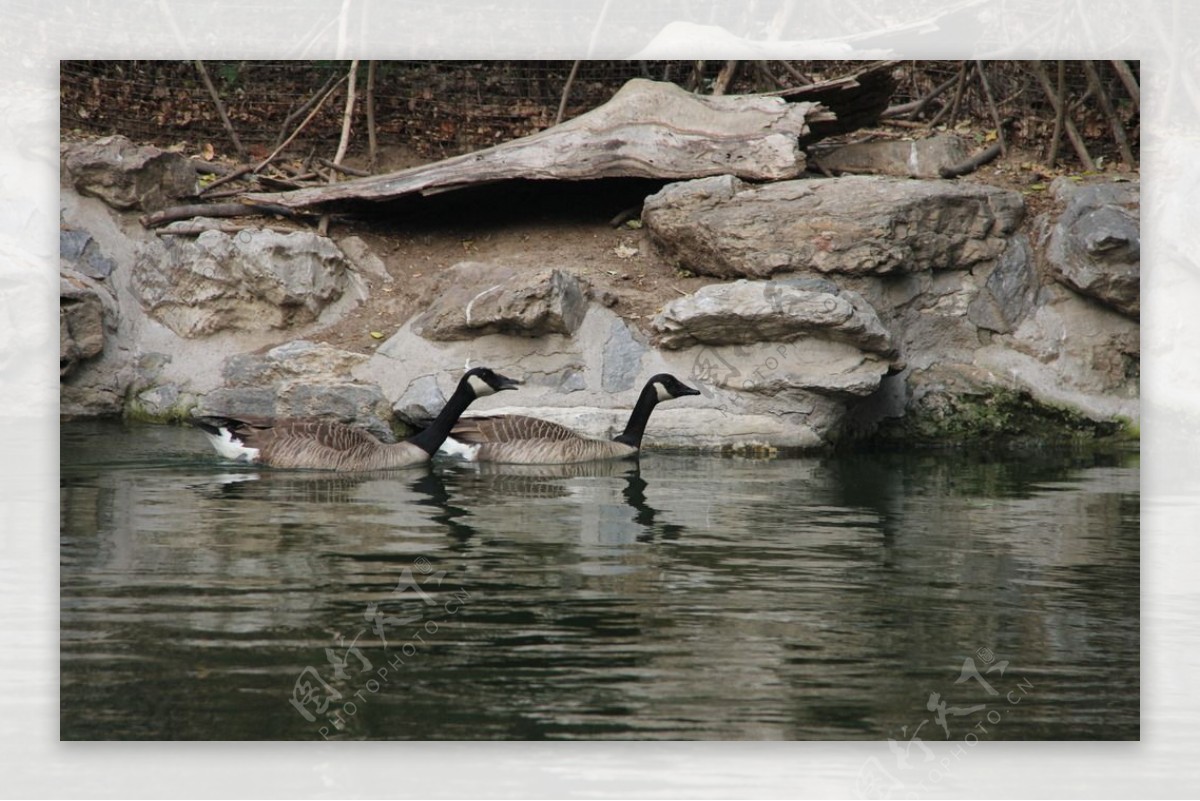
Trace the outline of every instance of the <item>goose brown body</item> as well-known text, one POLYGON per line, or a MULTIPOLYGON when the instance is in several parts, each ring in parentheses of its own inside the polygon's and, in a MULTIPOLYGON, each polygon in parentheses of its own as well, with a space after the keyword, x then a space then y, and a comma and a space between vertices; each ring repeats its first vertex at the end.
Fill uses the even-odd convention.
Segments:
POLYGON ((473 457, 474 461, 520 464, 563 464, 630 457, 638 453, 639 448, 616 440, 603 440, 582 436, 568 428, 548 421, 521 415, 504 415, 503 416, 462 418, 452 431, 453 438, 464 444, 479 446, 473 457))
POLYGON ((193 420, 206 434, 219 453, 226 457, 279 468, 348 471, 369 471, 408 467, 428 462, 444 441, 462 413, 475 398, 498 391, 516 388, 516 382, 485 368, 475 368, 465 373, 445 406, 429 427, 417 435, 399 443, 384 443, 368 432, 338 422, 320 419, 206 416, 193 420))
POLYGON ((699 395, 699 391, 685 385, 669 374, 660 374, 651 378, 644 387, 622 434, 610 441, 585 436, 557 423, 522 415, 481 416, 460 419, 451 430, 450 438, 455 441, 457 451, 466 454, 471 461, 519 464, 565 464, 632 457, 639 452, 645 426, 653 409, 659 402, 687 395, 699 395))
POLYGON ((405 467, 428 461, 430 455, 412 442, 384 443, 365 430, 332 421, 294 418, 272 419, 242 417, 236 418, 206 418, 221 421, 232 437, 246 448, 259 451, 253 462, 281 468, 298 469, 321 469, 341 471, 365 471, 405 467))

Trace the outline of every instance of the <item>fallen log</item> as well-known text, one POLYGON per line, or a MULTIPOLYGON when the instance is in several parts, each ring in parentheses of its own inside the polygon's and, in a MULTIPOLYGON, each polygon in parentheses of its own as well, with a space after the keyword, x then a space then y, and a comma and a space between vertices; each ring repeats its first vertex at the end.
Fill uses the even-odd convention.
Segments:
POLYGON ((195 204, 171 207, 143 215, 138 219, 144 228, 155 228, 171 222, 190 219, 196 217, 228 217, 251 216, 280 216, 291 217, 295 215, 294 209, 278 205, 236 202, 225 203, 195 204))
POLYGON ((385 201, 415 193, 428 194, 507 179, 552 180, 582 180, 618 177, 658 178, 676 180, 726 174, 753 181, 791 179, 804 172, 806 160, 799 140, 810 136, 810 123, 832 117, 818 102, 789 102, 781 97, 757 95, 701 96, 689 94, 673 84, 635 78, 622 87, 607 104, 544 131, 484 150, 389 174, 277 193, 252 193, 245 196, 250 202, 274 204, 296 209, 348 201, 385 201))
POLYGON ((804 147, 819 139, 851 132, 860 128, 876 124, 889 106, 890 100, 896 88, 895 68, 900 62, 892 60, 869 63, 850 73, 837 78, 769 93, 796 102, 811 102, 819 104, 830 112, 813 118, 811 122, 812 134, 800 144, 804 147))

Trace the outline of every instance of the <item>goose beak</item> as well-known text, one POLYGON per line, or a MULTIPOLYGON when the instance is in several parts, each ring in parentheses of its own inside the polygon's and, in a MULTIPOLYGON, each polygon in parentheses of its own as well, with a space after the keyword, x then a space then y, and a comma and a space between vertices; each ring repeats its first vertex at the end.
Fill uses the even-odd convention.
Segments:
POLYGON ((679 389, 679 396, 701 395, 700 390, 690 387, 686 385, 680 384, 679 389))
POLYGON ((509 378, 500 374, 496 373, 495 376, 498 380, 498 384, 495 391, 512 390, 517 390, 522 381, 515 379, 509 378))

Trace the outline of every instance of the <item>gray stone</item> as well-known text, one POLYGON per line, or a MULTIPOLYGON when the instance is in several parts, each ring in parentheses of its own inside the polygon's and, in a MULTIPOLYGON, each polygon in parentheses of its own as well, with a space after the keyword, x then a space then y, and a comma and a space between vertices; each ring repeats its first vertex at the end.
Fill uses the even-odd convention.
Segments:
POLYGON ((184 419, 196 402, 195 396, 183 391, 177 384, 168 383, 140 391, 129 405, 130 409, 141 416, 160 420, 184 419))
POLYGON ((102 280, 108 277, 116 267, 115 261, 104 253, 90 234, 85 231, 60 227, 60 258, 78 272, 98 280, 102 280))
POLYGON ((144 311, 182 337, 201 337, 225 330, 259 331, 303 325, 316 320, 322 310, 342 296, 346 283, 347 262, 339 249, 328 239, 309 232, 244 231, 235 236, 209 230, 194 238, 164 236, 160 245, 148 244, 140 249, 133 268, 133 288, 144 311))
POLYGON ((602 357, 601 387, 606 392, 619 392, 632 388, 641 370, 642 358, 648 348, 636 339, 631 328, 623 320, 614 320, 609 335, 605 342, 602 357))
POLYGON ((359 236, 348 236, 338 240, 337 244, 350 262, 354 269, 370 279, 389 283, 393 280, 382 259, 371 250, 370 246, 359 236))
POLYGON ((848 144, 821 154, 817 160, 824 170, 835 173, 870 174, 920 178, 939 178, 941 169, 954 167, 968 160, 972 154, 971 144, 963 137, 953 134, 939 134, 916 140, 888 140, 848 144))
POLYGON ((237 416, 241 415, 271 417, 275 417, 277 392, 275 387, 222 387, 209 392, 202 397, 196 410, 196 415, 220 415, 237 416))
POLYGON ((352 377, 351 370, 365 364, 369 357, 335 348, 327 344, 297 340, 279 345, 263 353, 236 354, 227 358, 222 372, 226 385, 207 394, 201 401, 201 413, 238 415, 245 414, 273 417, 299 417, 329 419, 364 428, 387 442, 393 438, 390 423, 393 417, 391 406, 379 385, 352 377))
POLYGON ((87 277, 66 268, 60 268, 60 378, 70 375, 81 362, 95 358, 103 352, 106 339, 106 330, 114 324, 108 311, 111 300, 104 289, 87 277))
MULTIPOLYGON (((711 395, 704 390, 716 387, 768 396, 794 394, 799 390, 838 398, 863 398, 876 391, 889 368, 887 360, 863 353, 848 343, 815 339, 801 339, 785 342, 762 342, 746 345, 697 347, 689 376, 705 396, 711 395)), ((779 396, 776 401, 784 408, 791 403, 779 396)))
POLYGON ((1028 238, 1022 234, 1014 237, 987 279, 983 288, 970 303, 967 310, 968 317, 975 325, 997 333, 1010 333, 1032 308, 1037 292, 1036 278, 1032 266, 1032 257, 1028 238))
POLYGON ((369 356, 335 348, 325 343, 315 343, 305 340, 295 340, 275 347, 262 354, 255 353, 237 354, 227 359, 223 371, 223 376, 228 386, 246 386, 265 385, 300 378, 336 381, 343 380, 351 374, 352 370, 368 360, 369 356))
POLYGON ((71 185, 82 194, 98 197, 114 208, 122 210, 139 209, 151 212, 169 205, 179 199, 194 196, 196 192, 196 172, 189 160, 180 154, 167 152, 152 146, 135 144, 124 136, 111 136, 90 142, 68 145, 63 154, 63 171, 70 179, 71 185))
POLYGON ((1140 255, 1139 188, 1132 182, 1077 185, 1057 179, 1052 187, 1056 196, 1067 200, 1067 206, 1055 224, 1042 226, 1048 230, 1045 259, 1051 273, 1056 280, 1075 291, 1088 296, 1134 319, 1140 318, 1140 255))
POLYGON ((587 307, 586 287, 574 274, 558 269, 519 271, 502 265, 466 262, 452 267, 440 278, 438 290, 427 310, 413 321, 413 330, 426 339, 438 341, 462 340, 489 334, 505 334, 538 338, 547 334, 572 334, 581 322, 587 307))
POLYGON ((570 367, 560 372, 555 386, 561 393, 565 394, 585 390, 587 386, 586 379, 582 370, 570 367))
POLYGON ((393 411, 396 418, 410 426, 425 426, 443 409, 447 399, 439 387, 435 375, 425 375, 413 381, 393 406, 393 411))
POLYGON ((721 345, 793 340, 803 336, 815 336, 849 343, 862 350, 887 356, 894 355, 891 337, 873 309, 856 292, 844 291, 837 294, 810 291, 776 281, 748 281, 743 279, 729 284, 716 284, 703 287, 692 294, 669 302, 650 324, 660 348, 675 349, 700 344, 721 345))
POLYGON ((930 270, 966 269, 999 257, 1023 215, 1025 205, 1019 193, 985 185, 965 182, 906 180, 878 177, 849 176, 841 178, 785 181, 754 186, 727 177, 672 184, 646 200, 641 218, 665 258, 695 273, 723 277, 765 277, 778 273, 810 270, 826 273, 881 275, 930 270))
POLYGON ((276 399, 276 415, 280 417, 294 417, 330 419, 365 429, 383 441, 388 442, 395 440, 389 423, 393 416, 391 405, 378 386, 350 382, 328 383, 312 383, 304 381, 291 381, 280 386, 276 399))
POLYGON ((390 405, 378 387, 354 382, 320 383, 298 380, 271 386, 217 388, 201 398, 195 411, 197 415, 259 416, 271 418, 299 417, 329 419, 366 429, 385 442, 395 440, 389 423, 393 416, 390 405))

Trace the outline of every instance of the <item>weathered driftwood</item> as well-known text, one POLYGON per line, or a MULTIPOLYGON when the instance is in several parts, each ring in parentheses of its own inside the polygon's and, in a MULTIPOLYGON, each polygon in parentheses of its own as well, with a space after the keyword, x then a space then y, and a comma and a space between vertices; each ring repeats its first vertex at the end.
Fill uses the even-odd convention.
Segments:
POLYGON ((834 79, 769 93, 795 102, 811 102, 821 104, 828 112, 811 120, 811 134, 801 142, 802 147, 822 138, 846 133, 877 123, 889 104, 896 87, 895 68, 900 62, 894 61, 870 62, 851 73, 834 79))
POLYGON ((279 193, 247 194, 250 201, 299 208, 350 200, 384 201, 414 193, 431 193, 464 186, 510 179, 575 180, 620 177, 661 178, 671 180, 730 174, 749 180, 775 180, 797 177, 805 168, 805 157, 798 140, 809 135, 811 121, 831 117, 817 102, 789 102, 777 96, 697 96, 670 84, 634 78, 605 105, 545 131, 484 150, 389 174, 279 193))

